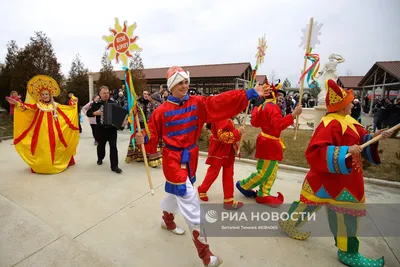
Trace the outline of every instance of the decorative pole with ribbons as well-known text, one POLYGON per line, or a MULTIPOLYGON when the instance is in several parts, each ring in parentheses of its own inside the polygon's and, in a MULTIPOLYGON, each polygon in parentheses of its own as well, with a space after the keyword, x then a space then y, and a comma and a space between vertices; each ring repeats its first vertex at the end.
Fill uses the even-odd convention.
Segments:
MULTIPOLYGON (((264 63, 264 58, 266 53, 267 47, 266 42, 266 38, 265 33, 263 37, 258 39, 258 44, 256 58, 257 58, 256 65, 252 73, 249 85, 248 84, 248 89, 250 89, 254 87, 256 79, 256 75, 258 68, 260 64, 264 63)), ((249 101, 246 109, 244 118, 241 126, 245 126, 247 119, 248 112, 250 104, 250 101, 249 101)), ((243 139, 241 135, 241 137, 239 143, 239 145, 237 151, 237 156, 240 157, 240 151, 243 139)))
MULTIPOLYGON (((128 57, 134 58, 130 52, 135 51, 139 52, 143 50, 136 43, 139 37, 137 36, 133 36, 133 32, 137 26, 136 22, 132 25, 128 26, 126 21, 124 22, 123 27, 119 24, 118 18, 115 18, 115 24, 114 29, 110 28, 111 35, 107 36, 103 36, 103 38, 108 44, 106 49, 110 51, 108 59, 109 61, 115 59, 118 65, 120 59, 123 65, 122 69, 124 70, 124 79, 128 101, 128 108, 129 112, 128 119, 131 125, 131 140, 134 150, 135 148, 135 143, 134 138, 136 131, 142 131, 138 117, 138 110, 140 111, 147 131, 148 136, 150 139, 150 133, 147 127, 146 119, 142 110, 137 104, 137 96, 135 91, 131 72, 128 67, 128 57)), ((154 191, 144 143, 141 148, 145 164, 151 194, 154 195, 154 191)))
MULTIPOLYGON (((379 134, 379 135, 373 138, 365 143, 359 146, 363 149, 372 144, 379 141, 383 137, 382 134, 379 134)), ((400 129, 400 123, 396 125, 389 129, 387 130, 393 132, 394 132, 398 129, 400 129)), ((347 153, 345 158, 347 158, 351 156, 353 154, 349 153, 347 153)))
MULTIPOLYGON (((317 37, 321 34, 320 31, 322 24, 314 23, 313 18, 310 18, 310 21, 306 28, 301 29, 303 33, 301 45, 299 46, 305 48, 304 64, 302 74, 300 78, 299 103, 301 106, 304 86, 304 78, 307 74, 308 83, 312 79, 318 85, 317 81, 315 79, 317 73, 319 68, 319 56, 316 54, 311 54, 311 50, 315 47, 315 45, 320 43, 317 37), (311 60, 312 64, 310 68, 306 70, 307 66, 307 59, 311 60)), ((297 135, 297 131, 299 127, 299 117, 297 114, 296 119, 296 124, 295 129, 294 140, 296 140, 297 135)))

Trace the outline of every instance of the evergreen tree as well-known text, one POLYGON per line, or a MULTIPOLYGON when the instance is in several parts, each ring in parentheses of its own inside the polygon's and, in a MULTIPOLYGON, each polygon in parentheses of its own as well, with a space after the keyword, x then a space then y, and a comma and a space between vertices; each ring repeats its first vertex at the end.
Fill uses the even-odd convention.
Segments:
POLYGON ((5 97, 9 95, 12 90, 10 85, 12 80, 13 75, 13 71, 15 68, 16 60, 19 50, 18 45, 17 47, 16 41, 12 40, 7 44, 7 53, 4 66, 2 68, 0 75, 0 106, 4 107, 9 109, 9 104, 8 106, 6 99, 5 101, 5 97))
POLYGON ((75 96, 79 98, 79 103, 82 105, 86 104, 89 100, 89 95, 88 74, 88 70, 84 65, 78 53, 73 61, 72 60, 71 68, 69 72, 69 80, 67 83, 67 90, 73 92, 75 96))
POLYGON ((291 86, 291 83, 288 79, 287 77, 283 83, 283 89, 288 88, 292 87, 291 86))

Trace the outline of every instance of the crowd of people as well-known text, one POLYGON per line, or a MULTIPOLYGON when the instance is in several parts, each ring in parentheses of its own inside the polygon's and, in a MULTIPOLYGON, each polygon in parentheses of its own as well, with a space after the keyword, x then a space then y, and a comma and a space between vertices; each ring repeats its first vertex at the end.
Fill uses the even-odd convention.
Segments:
MULTIPOLYGON (((166 196, 161 203, 161 227, 180 236, 186 231, 175 223, 175 214, 179 211, 183 216, 190 230, 191 237, 199 257, 206 267, 215 267, 222 264, 222 258, 212 253, 201 224, 201 201, 208 201, 207 193, 222 168, 224 195, 223 208, 231 210, 241 209, 245 204, 234 199, 234 163, 238 143, 246 127, 236 128, 231 118, 243 112, 251 101, 251 126, 262 129, 257 138, 256 153, 257 163, 255 172, 237 181, 236 187, 240 193, 262 205, 277 207, 284 202, 283 194, 278 191, 278 196, 271 196, 271 189, 275 181, 279 163, 282 159, 286 147, 280 135, 282 131, 293 124, 295 118, 302 113, 303 106, 310 107, 317 104, 313 98, 305 99, 300 103, 297 97, 288 96, 276 85, 265 82, 247 90, 234 90, 207 97, 189 90, 190 75, 181 68, 174 66, 167 71, 167 89, 152 93, 143 91, 137 102, 139 119, 132 122, 127 115, 124 124, 134 123, 142 129, 134 132, 127 146, 126 163, 143 161, 143 152, 140 147, 144 145, 151 168, 163 165, 166 196), (202 184, 196 189, 195 185, 199 153, 197 142, 204 124, 211 130, 209 153, 206 164, 210 165, 202 184)), ((379 135, 386 140, 393 132, 380 129, 371 134, 359 123, 361 108, 352 91, 343 90, 334 80, 328 80, 326 103, 328 112, 317 127, 305 153, 310 169, 302 185, 299 200, 292 203, 289 213, 300 212, 314 213, 322 206, 327 207, 329 224, 338 249, 337 256, 339 261, 349 266, 384 266, 384 258, 370 259, 359 253, 359 240, 357 236, 358 218, 366 215, 361 157, 375 164, 380 164, 377 142, 363 149, 360 145, 379 135), (350 227, 352 232, 343 235, 350 227)), ((28 83, 27 99, 23 103, 15 91, 6 99, 13 107, 13 119, 15 124, 14 139, 15 148, 34 173, 57 174, 76 164, 74 158, 79 141, 79 135, 81 131, 78 99, 70 92, 65 103, 56 103, 53 97, 60 95, 60 89, 55 81, 50 77, 39 75, 32 78, 28 83)), ((97 95, 81 109, 88 118, 97 150, 97 165, 103 165, 107 142, 110 148, 110 167, 113 172, 123 173, 119 166, 117 140, 119 129, 104 122, 105 105, 112 104, 128 110, 128 104, 123 87, 112 91, 106 86, 101 86, 97 95)), ((288 220, 279 221, 281 228, 290 237, 297 240, 306 240, 311 233, 301 231, 301 227, 306 221, 293 220, 291 215, 288 220)), ((398 111, 399 100, 392 107, 388 104, 378 107, 398 111)))
POLYGON ((394 126, 400 123, 400 97, 396 99, 391 98, 387 97, 383 99, 378 99, 372 110, 374 120, 373 131, 381 129, 394 126))

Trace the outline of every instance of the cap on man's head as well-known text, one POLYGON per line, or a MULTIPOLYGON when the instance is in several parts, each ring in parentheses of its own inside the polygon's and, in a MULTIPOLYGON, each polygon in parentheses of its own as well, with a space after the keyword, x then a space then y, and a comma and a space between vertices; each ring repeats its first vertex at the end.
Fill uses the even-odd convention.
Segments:
POLYGON ((186 79, 187 79, 190 84, 190 79, 189 72, 185 72, 181 67, 177 66, 173 66, 168 70, 166 74, 167 82, 167 86, 170 91, 176 84, 177 84, 186 79))

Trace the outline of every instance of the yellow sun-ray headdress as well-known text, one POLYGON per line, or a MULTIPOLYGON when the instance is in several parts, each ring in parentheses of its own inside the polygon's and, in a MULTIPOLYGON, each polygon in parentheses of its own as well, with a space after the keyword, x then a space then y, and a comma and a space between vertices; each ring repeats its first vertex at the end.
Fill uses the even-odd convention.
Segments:
POLYGON ((52 78, 48 76, 44 75, 37 75, 32 78, 29 81, 27 85, 27 89, 29 94, 26 95, 28 99, 28 95, 33 98, 34 101, 38 102, 40 99, 40 95, 42 91, 49 91, 49 92, 52 97, 56 97, 60 95, 60 90, 59 86, 56 81, 52 78))

